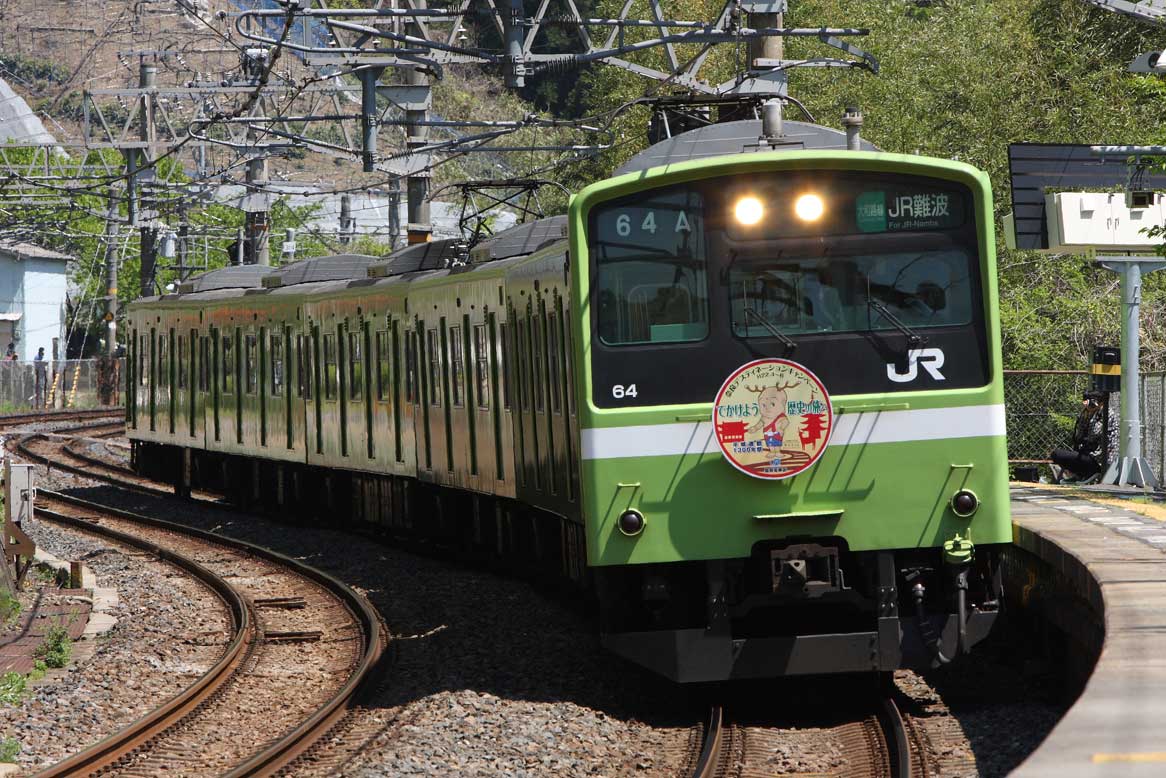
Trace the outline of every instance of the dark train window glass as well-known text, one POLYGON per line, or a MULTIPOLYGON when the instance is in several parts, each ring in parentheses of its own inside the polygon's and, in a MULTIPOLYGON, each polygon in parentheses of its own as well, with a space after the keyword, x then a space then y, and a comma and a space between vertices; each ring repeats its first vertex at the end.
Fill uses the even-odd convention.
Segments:
POLYGON ((526 321, 518 321, 515 336, 515 343, 518 360, 516 376, 519 384, 520 401, 521 409, 525 411, 530 409, 529 387, 527 381, 527 372, 529 368, 528 325, 526 321))
POLYGON ((198 387, 199 391, 206 392, 209 388, 210 342, 208 337, 204 336, 200 338, 199 349, 199 354, 197 374, 198 378, 198 387))
POLYGON ((377 367, 376 395, 378 400, 383 401, 388 398, 390 386, 390 350, 389 332, 385 330, 378 330, 375 336, 375 343, 377 367))
POLYGON ((234 379, 236 367, 235 363, 234 340, 232 336, 225 334, 222 338, 222 390, 225 392, 231 392, 234 385, 234 379))
POLYGON ((533 373, 533 379, 532 384, 536 411, 541 412, 545 410, 544 381, 544 335, 540 317, 530 317, 531 341, 531 346, 533 353, 532 367, 533 373))
POLYGON ((490 389, 489 372, 489 346, 485 324, 474 325, 474 340, 476 375, 477 401, 478 407, 484 409, 489 408, 490 403, 489 396, 490 389))
POLYGON ((271 361, 271 377, 270 392, 272 396, 277 397, 282 394, 284 383, 284 345, 283 340, 279 333, 274 333, 270 341, 271 361))
POLYGON ((773 258, 742 255, 729 272, 729 291, 733 332, 739 337, 770 338, 772 327, 789 334, 896 329, 895 319, 910 327, 956 326, 969 323, 973 317, 974 299, 970 256, 960 248, 939 250, 858 254, 839 258, 773 258))
POLYGON ((168 372, 167 349, 167 339, 164 333, 157 340, 158 357, 157 362, 158 377, 157 384, 160 388, 167 386, 168 372))
POLYGON ((296 335, 295 344, 296 351, 295 355, 296 363, 296 388, 298 397, 305 397, 307 382, 308 384, 308 373, 305 362, 306 358, 305 336, 301 335, 296 335))
POLYGON ((548 346, 547 356, 550 373, 549 390, 550 388, 552 411, 556 414, 561 414, 562 410, 561 403, 562 380, 561 371, 561 339, 558 326, 558 317, 548 313, 544 317, 544 323, 548 346))
POLYGON ((332 334, 323 334, 323 371, 324 397, 329 400, 336 399, 337 389, 337 363, 336 336, 332 334))
POLYGON ((187 343, 185 337, 179 335, 176 339, 177 354, 176 359, 176 383, 178 388, 185 389, 187 384, 187 343))
MULTIPOLYGON (((416 358, 415 333, 410 332, 406 332, 404 353, 405 365, 405 397, 406 401, 412 403, 416 401, 416 395, 415 391, 416 381, 415 366, 416 358)), ((394 324, 394 333, 396 333, 396 324, 394 324)), ((394 359, 398 352, 394 351, 394 359)))
POLYGON ((592 250, 597 266, 596 291, 599 337, 604 344, 613 345, 700 341, 708 335, 709 327, 706 249, 703 233, 703 197, 697 192, 679 189, 642 195, 637 201, 597 208, 593 217, 592 250))
POLYGON ((507 378, 507 364, 505 356, 509 347, 507 339, 508 327, 507 323, 499 323, 498 328, 498 345, 495 356, 498 362, 497 374, 503 400, 503 408, 509 410, 511 406, 510 387, 511 382, 507 378))
POLYGON ((441 403, 441 351, 438 330, 434 328, 427 331, 427 353, 429 360, 429 382, 430 404, 439 407, 441 403))
POLYGON ((315 357, 314 340, 306 336, 299 336, 300 344, 299 354, 301 361, 301 368, 299 377, 301 393, 305 400, 311 400, 315 394, 316 379, 315 372, 315 357))
POLYGON ((569 316, 567 309, 562 309, 560 313, 562 318, 562 324, 564 355, 564 362, 566 366, 566 372, 565 377, 568 411, 570 415, 574 416, 576 412, 573 379, 573 338, 569 316))
POLYGON ((361 400, 363 391, 364 379, 363 354, 361 332, 349 332, 348 337, 348 355, 349 367, 348 382, 349 398, 353 400, 361 400))
POLYGON ((257 336, 249 334, 245 336, 245 390, 247 394, 255 394, 258 382, 257 341, 257 336))
POLYGON ((463 404, 465 378, 464 373, 464 356, 460 326, 454 326, 449 329, 450 347, 450 356, 453 379, 451 388, 452 392, 452 405, 460 408, 463 404))

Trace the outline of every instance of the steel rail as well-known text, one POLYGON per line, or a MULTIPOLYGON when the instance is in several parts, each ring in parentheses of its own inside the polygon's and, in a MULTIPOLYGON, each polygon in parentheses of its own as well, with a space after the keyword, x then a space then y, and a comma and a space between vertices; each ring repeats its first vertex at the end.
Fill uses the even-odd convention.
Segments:
POLYGON ((892 778, 913 778, 911 749, 907 726, 892 696, 888 694, 882 696, 877 715, 887 747, 892 778))
MULTIPOLYGON (((201 703, 225 685, 237 670, 245 654, 253 628, 250 611, 242 595, 224 579, 189 558, 135 536, 44 508, 37 508, 37 516, 111 539, 148 552, 189 572, 209 587, 224 603, 230 612, 234 634, 223 656, 210 670, 158 708, 121 730, 78 753, 37 773, 37 778, 94 774, 108 767, 152 738, 163 733, 184 718, 201 703)), ((58 494, 41 489, 37 496, 50 499, 59 499, 58 494)))
POLYGON ((709 718, 706 724, 703 739, 702 748, 693 771, 693 778, 714 778, 719 770, 721 751, 724 741, 723 722, 724 724, 723 707, 715 703, 710 710, 709 718))
MULTIPOLYGON (((46 456, 32 450, 29 446, 32 442, 49 439, 42 433, 32 433, 20 437, 15 444, 16 451, 29 460, 42 464, 49 468, 100 481, 129 490, 154 496, 174 497, 173 491, 106 474, 94 472, 81 466, 53 460, 46 456)), ((103 462, 102 467, 113 469, 118 468, 103 462)))
POLYGON ((17 413, 0 415, 0 428, 4 428, 34 422, 49 422, 103 418, 117 416, 124 417, 124 409, 117 407, 110 408, 78 410, 47 410, 35 413, 17 413))
POLYGON ((38 490, 39 495, 78 507, 110 514, 128 521, 193 537, 246 553, 292 570, 299 575, 318 583, 341 603, 361 629, 363 648, 360 658, 344 685, 310 716, 294 729, 224 775, 232 777, 273 775, 299 757, 323 738, 375 676, 374 671, 385 649, 385 642, 377 612, 368 600, 328 573, 278 552, 241 540, 112 507, 66 494, 48 490, 38 490))

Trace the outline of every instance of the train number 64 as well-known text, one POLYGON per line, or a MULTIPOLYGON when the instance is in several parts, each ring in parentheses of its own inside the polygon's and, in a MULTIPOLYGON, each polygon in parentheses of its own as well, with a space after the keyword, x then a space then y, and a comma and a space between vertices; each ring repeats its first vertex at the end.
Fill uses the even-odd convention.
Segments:
POLYGON ((637 386, 633 383, 626 386, 617 384, 612 386, 612 396, 617 399, 621 399, 625 397, 630 397, 634 398, 638 396, 637 386))

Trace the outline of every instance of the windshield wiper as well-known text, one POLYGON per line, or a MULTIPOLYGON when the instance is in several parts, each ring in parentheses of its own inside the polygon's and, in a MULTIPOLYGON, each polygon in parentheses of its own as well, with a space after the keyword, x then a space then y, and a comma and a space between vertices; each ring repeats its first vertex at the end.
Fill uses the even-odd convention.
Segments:
MULTIPOLYGON (((744 304, 743 309, 747 321, 750 314, 775 338, 781 341, 786 347, 787 353, 791 353, 796 349, 798 344, 792 339, 783 333, 765 316, 750 306, 744 304)), ((748 328, 747 322, 745 327, 748 328)))
POLYGON ((912 329, 897 317, 881 302, 872 298, 868 298, 868 307, 873 309, 882 316, 897 329, 907 337, 910 346, 915 347, 924 344, 927 339, 912 329))

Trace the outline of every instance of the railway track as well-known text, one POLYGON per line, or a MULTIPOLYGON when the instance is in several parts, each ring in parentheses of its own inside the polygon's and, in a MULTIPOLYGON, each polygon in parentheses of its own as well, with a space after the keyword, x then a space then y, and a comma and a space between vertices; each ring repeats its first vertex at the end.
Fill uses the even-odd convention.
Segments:
POLYGON ((343 719, 358 693, 367 688, 387 640, 377 613, 367 601, 331 576, 292 559, 254 545, 47 490, 38 491, 37 516, 146 551, 186 570, 213 590, 230 616, 232 631, 215 666, 180 693, 132 725, 38 774, 46 777, 101 774, 148 776, 160 774, 249 776, 274 774, 308 752, 343 719))
POLYGON ((76 410, 52 410, 44 409, 33 412, 6 414, 0 414, 0 429, 4 429, 36 423, 53 423, 67 421, 79 421, 93 419, 116 418, 124 418, 124 408, 118 407, 76 410))
POLYGON ((763 778, 794 775, 833 776, 840 778, 927 778, 930 774, 917 737, 910 722, 902 716, 891 695, 880 698, 876 709, 829 728, 819 736, 824 748, 828 742, 839 751, 838 766, 829 770, 812 772, 792 771, 774 756, 788 751, 783 741, 790 739, 789 729, 736 720, 721 704, 713 704, 699 740, 701 746, 693 761, 690 775, 694 778, 763 778))

